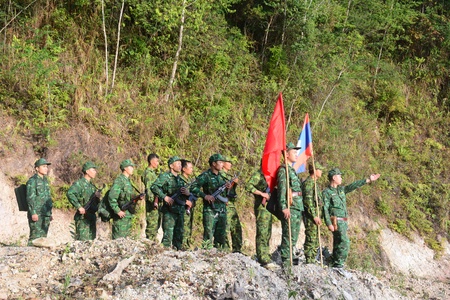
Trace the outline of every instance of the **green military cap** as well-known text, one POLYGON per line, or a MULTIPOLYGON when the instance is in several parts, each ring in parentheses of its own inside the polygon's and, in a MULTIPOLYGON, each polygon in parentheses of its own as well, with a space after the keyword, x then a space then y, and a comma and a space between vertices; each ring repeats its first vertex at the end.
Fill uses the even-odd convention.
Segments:
POLYGON ((220 161, 226 161, 226 158, 220 154, 218 153, 217 153, 210 156, 209 161, 210 166, 213 162, 220 161))
POLYGON ((46 159, 42 158, 38 159, 35 163, 34 166, 37 167, 44 165, 51 165, 51 163, 47 162, 46 159))
POLYGON ((339 168, 335 168, 331 169, 328 173, 328 179, 331 180, 334 175, 341 175, 343 174, 339 168))
POLYGON ((181 161, 181 158, 178 156, 174 156, 170 158, 169 157, 168 163, 169 168, 171 164, 177 161, 181 161))
POLYGON ((228 162, 232 163, 232 160, 227 156, 223 156, 223 160, 224 162, 228 162))
MULTIPOLYGON (((324 170, 325 168, 318 162, 314 162, 314 166, 316 170, 324 170)), ((309 166, 309 173, 313 173, 314 167, 313 169, 313 165, 312 162, 309 166)))
POLYGON ((288 151, 292 149, 298 150, 302 148, 299 146, 298 147, 296 146, 291 142, 289 142, 286 146, 286 151, 288 151))
POLYGON ((133 166, 133 167, 137 166, 130 160, 132 159, 127 159, 123 161, 120 164, 120 169, 123 170, 127 167, 129 166, 133 166))
POLYGON ((82 170, 83 173, 87 171, 88 169, 93 168, 97 168, 97 167, 93 162, 90 161, 86 162, 84 165, 83 163, 82 170))

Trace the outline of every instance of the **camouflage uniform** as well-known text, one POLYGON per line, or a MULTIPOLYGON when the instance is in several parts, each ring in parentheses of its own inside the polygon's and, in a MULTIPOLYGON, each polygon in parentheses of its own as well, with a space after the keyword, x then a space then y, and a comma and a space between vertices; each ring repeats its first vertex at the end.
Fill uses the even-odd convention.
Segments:
POLYGON ((154 209, 154 202, 155 198, 153 193, 151 191, 151 185, 154 183, 158 176, 153 168, 148 167, 144 172, 142 178, 142 182, 144 183, 146 191, 146 200, 145 204, 146 208, 146 228, 145 232, 148 239, 152 240, 156 240, 158 231, 161 225, 163 215, 161 211, 163 199, 159 201, 158 205, 158 209, 154 209))
MULTIPOLYGON (((192 244, 192 233, 194 218, 194 212, 195 208, 191 206, 190 210, 190 214, 189 215, 184 217, 184 229, 183 238, 182 249, 186 250, 191 248, 192 244)), ((188 183, 190 182, 188 178, 181 174, 179 176, 182 181, 183 179, 184 185, 190 184, 188 183)))
POLYGON ((30 229, 30 234, 28 243, 31 247, 33 240, 42 237, 47 237, 52 213, 52 205, 53 207, 51 196, 50 187, 46 176, 40 177, 37 173, 30 178, 26 184, 26 188, 27 192, 26 195, 28 206, 28 211, 27 216, 30 229), (38 215, 38 221, 32 221, 32 215, 36 215, 38 215))
MULTIPOLYGON (((227 214, 227 205, 219 200, 214 201, 214 207, 206 201, 204 201, 203 210, 203 223, 204 229, 203 240, 206 241, 214 242, 214 247, 219 248, 226 248, 226 240, 227 214)), ((217 189, 226 183, 225 179, 219 174, 215 175, 210 168, 197 177, 197 181, 192 185, 192 193, 198 197, 202 197, 204 200, 204 196, 213 194, 217 189)), ((226 197, 226 191, 224 191, 221 196, 226 197)))
POLYGON ((74 183, 69 189, 66 195, 69 201, 77 210, 77 211, 74 217, 75 222, 75 226, 76 232, 75 239, 84 241, 89 240, 94 240, 96 237, 96 216, 95 212, 87 209, 85 214, 80 214, 78 209, 85 206, 90 199, 92 195, 96 192, 96 187, 89 181, 83 177, 74 183))
MULTIPOLYGON (((167 196, 171 197, 175 194, 180 192, 180 188, 185 185, 184 181, 170 171, 158 175, 158 177, 151 187, 151 191, 164 202, 161 210, 163 214, 163 223, 162 221, 163 233, 162 244, 166 247, 170 247, 173 245, 176 249, 180 250, 182 246, 184 227, 184 215, 186 211, 184 205, 180 205, 175 202, 170 206, 163 200, 167 196)), ((186 196, 181 194, 177 199, 186 200, 186 196)))
MULTIPOLYGON (((305 236, 304 248, 304 252, 306 260, 306 263, 314 263, 317 252, 317 249, 319 246, 318 227, 314 221, 314 218, 318 216, 315 197, 316 195, 314 184, 314 179, 312 176, 308 176, 308 178, 303 182, 302 187, 302 191, 303 201, 305 209, 304 214, 305 236)), ((321 193, 317 193, 319 204, 321 201, 321 193)))
MULTIPOLYGON (((242 227, 237 210, 235 204, 237 200, 236 185, 235 182, 230 190, 229 189, 227 193, 227 197, 229 201, 227 205, 227 222, 226 245, 228 249, 232 249, 232 252, 241 252, 242 244, 242 227), (231 239, 232 244, 230 245, 229 235, 231 239)), ((221 172, 222 176, 226 178, 227 181, 231 180, 234 177, 232 175, 225 172, 221 172)))
POLYGON ((332 225, 331 216, 336 216, 338 219, 337 223, 338 225, 338 230, 333 232, 333 254, 332 259, 333 263, 333 267, 343 267, 347 258, 350 247, 350 241, 347 234, 348 225, 347 220, 348 214, 346 204, 346 194, 366 184, 366 179, 358 180, 346 186, 339 186, 335 188, 328 186, 322 193, 324 204, 323 210, 325 222, 327 226, 332 225))
POLYGON ((133 188, 130 179, 123 174, 120 174, 115 180, 109 192, 108 199, 110 206, 114 212, 113 218, 112 229, 112 239, 116 239, 122 237, 126 237, 131 234, 132 214, 127 210, 125 211, 125 215, 122 219, 117 215, 121 211, 121 207, 131 200, 133 191, 133 188))
MULTIPOLYGON (((256 253, 258 261, 263 265, 268 263, 271 261, 269 241, 270 242, 272 227, 272 215, 262 204, 263 198, 259 195, 254 194, 255 199, 254 206, 254 211, 256 218, 256 253)), ((247 192, 253 193, 258 190, 263 192, 267 192, 268 186, 266 180, 261 170, 256 171, 248 182, 246 188, 247 192)))
MULTIPOLYGON (((292 197, 293 203, 290 207, 291 239, 291 246, 295 247, 297 243, 299 235, 303 209, 303 203, 301 193, 301 183, 294 169, 290 166, 288 166, 289 186, 293 193, 299 193, 292 197)), ((286 191, 287 186, 286 183, 286 170, 285 166, 280 166, 277 173, 278 198, 282 210, 288 208, 287 202, 286 191)), ((289 221, 283 218, 281 221, 282 225, 282 232, 281 255, 283 261, 288 261, 290 258, 289 233, 289 221)))

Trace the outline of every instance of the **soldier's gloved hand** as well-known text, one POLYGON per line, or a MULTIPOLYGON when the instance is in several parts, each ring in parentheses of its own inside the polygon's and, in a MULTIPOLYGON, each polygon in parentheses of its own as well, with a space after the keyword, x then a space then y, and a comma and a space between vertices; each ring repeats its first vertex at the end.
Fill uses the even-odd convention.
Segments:
POLYGON ((34 214, 31 216, 32 220, 32 221, 36 222, 40 219, 39 218, 37 214, 34 214))
POLYGON ((85 214, 85 210, 84 207, 80 207, 78 210, 80 214, 84 215, 85 214))
POLYGON ((282 210, 284 217, 286 220, 290 218, 290 211, 287 207, 286 209, 282 210))

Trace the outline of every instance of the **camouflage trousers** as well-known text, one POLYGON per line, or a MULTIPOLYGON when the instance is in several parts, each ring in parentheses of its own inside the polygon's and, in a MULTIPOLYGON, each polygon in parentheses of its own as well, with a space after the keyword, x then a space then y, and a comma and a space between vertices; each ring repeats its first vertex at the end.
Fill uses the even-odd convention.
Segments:
POLYGON ((185 207, 182 205, 175 205, 171 207, 165 206, 162 209, 163 215, 164 213, 162 226, 163 228, 163 233, 162 244, 166 247, 170 247, 172 246, 178 250, 181 250, 182 246, 184 229, 184 221, 185 207))
POLYGON ((87 213, 83 215, 82 215, 78 213, 74 215, 75 225, 75 240, 85 241, 90 240, 94 240, 96 237, 96 216, 95 214, 87 213))
POLYGON ((184 223, 184 227, 183 242, 182 249, 186 250, 191 249, 192 245, 193 247, 192 233, 194 218, 194 213, 195 209, 193 206, 190 210, 190 215, 186 215, 185 218, 184 223))
POLYGON ((305 240, 303 248, 304 248, 304 252, 306 260, 306 263, 313 263, 317 260, 315 260, 317 253, 317 249, 319 246, 318 228, 314 221, 312 217, 308 216, 305 216, 304 220, 305 230, 305 240))
POLYGON ((132 222, 132 215, 127 212, 125 216, 126 217, 120 218, 116 215, 113 219, 112 228, 112 239, 117 239, 122 237, 126 237, 130 236, 131 232, 132 222))
POLYGON ((161 226, 163 217, 163 213, 161 212, 161 208, 155 209, 153 209, 153 202, 146 201, 146 228, 145 230, 146 238, 155 241, 157 241, 157 237, 158 231, 161 226))
POLYGON ((333 232, 333 250, 332 259, 333 267, 343 267, 346 261, 350 247, 350 241, 347 234, 348 226, 347 221, 338 221, 338 230, 333 232))
POLYGON ((282 227, 282 234, 281 253, 281 257, 283 261, 290 261, 290 252, 297 243, 299 235, 301 222, 302 218, 302 211, 296 210, 291 208, 290 211, 291 238, 291 243, 289 243, 289 225, 288 220, 284 219, 284 217, 281 221, 282 227))
POLYGON ((214 247, 223 249, 226 248, 226 238, 227 216, 227 210, 225 205, 221 205, 219 206, 216 202, 216 209, 213 210, 210 206, 204 207, 203 212, 203 226, 204 228, 203 241, 206 242, 214 243, 214 247))
POLYGON ((30 230, 30 233, 28 242, 28 246, 32 246, 32 241, 38 238, 43 237, 47 237, 48 232, 50 223, 50 216, 46 216, 38 215, 38 221, 34 222, 31 218, 31 214, 28 214, 28 222, 30 230))
POLYGON ((254 210, 256 218, 256 253, 258 261, 262 264, 265 264, 271 262, 270 247, 269 242, 270 242, 272 230, 272 215, 263 205, 258 205, 254 210))
POLYGON ((242 242, 242 227, 236 207, 233 202, 228 202, 227 209, 227 219, 226 242, 226 246, 228 249, 232 249, 232 252, 241 252, 243 240, 242 242), (230 235, 232 244, 230 246, 230 235))

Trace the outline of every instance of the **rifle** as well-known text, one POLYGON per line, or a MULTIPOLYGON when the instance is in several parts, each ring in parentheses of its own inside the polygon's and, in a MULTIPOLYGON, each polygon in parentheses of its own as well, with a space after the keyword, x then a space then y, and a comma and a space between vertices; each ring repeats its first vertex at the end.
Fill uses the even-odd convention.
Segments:
MULTIPOLYGON (((229 201, 227 197, 224 197, 220 195, 223 191, 224 192, 227 187, 227 185, 233 182, 238 177, 240 173, 239 173, 236 175, 231 179, 227 181, 221 186, 213 193, 211 194, 215 199, 219 200, 224 203, 226 203, 229 201)), ((211 206, 214 210, 215 208, 214 203, 211 203, 211 206)))
POLYGON ((135 208, 135 206, 138 200, 140 200, 140 198, 145 196, 145 192, 143 193, 142 193, 132 184, 131 184, 132 186, 139 194, 135 196, 129 201, 121 207, 122 212, 123 211, 130 210, 128 211, 132 214, 134 214, 136 213, 135 208))
POLYGON ((91 195, 89 201, 82 207, 86 210, 84 211, 89 211, 93 213, 96 213, 98 209, 99 204, 101 200, 100 198, 101 196, 102 191, 105 187, 106 186, 104 183, 100 189, 93 185, 95 187, 96 191, 91 195))
MULTIPOLYGON (((182 195, 181 188, 180 188, 176 193, 169 197, 171 198, 179 205, 186 205, 186 201, 184 201, 178 198, 182 195)), ((182 187, 182 188, 189 189, 192 184, 196 182, 197 178, 195 178, 195 179, 186 185, 182 187)), ((191 194, 188 200, 195 202, 197 199, 198 198, 191 194)), ((190 214, 190 210, 188 209, 187 213, 189 214, 190 214), (189 210, 189 213, 188 212, 189 210)))

